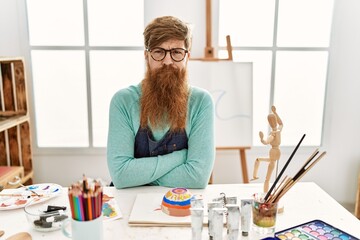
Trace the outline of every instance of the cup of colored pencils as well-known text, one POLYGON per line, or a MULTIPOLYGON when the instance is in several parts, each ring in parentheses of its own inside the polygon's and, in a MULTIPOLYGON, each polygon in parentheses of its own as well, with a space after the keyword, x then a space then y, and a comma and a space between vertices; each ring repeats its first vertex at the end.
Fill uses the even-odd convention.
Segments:
POLYGON ((73 219, 79 221, 89 221, 97 218, 101 216, 102 212, 102 202, 103 192, 102 187, 100 183, 96 181, 91 184, 87 181, 86 177, 84 177, 82 183, 78 183, 72 184, 72 186, 68 188, 68 195, 72 216, 73 219))
POLYGON ((67 228, 67 224, 63 224, 62 229, 63 234, 68 237, 74 240, 103 240, 103 231, 102 208, 103 191, 102 187, 100 183, 96 181, 89 183, 86 177, 84 176, 82 181, 71 185, 68 189, 68 197, 72 216, 71 223, 71 232, 67 228))

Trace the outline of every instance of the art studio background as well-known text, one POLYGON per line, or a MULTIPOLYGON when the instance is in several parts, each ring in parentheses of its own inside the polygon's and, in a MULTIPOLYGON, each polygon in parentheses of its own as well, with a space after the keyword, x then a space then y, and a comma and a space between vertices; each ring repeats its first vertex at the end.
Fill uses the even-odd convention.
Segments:
MULTIPOLYGON (((360 125, 360 111, 358 105, 360 101, 360 70, 359 66, 360 58, 360 23, 358 19, 360 12, 360 2, 355 0, 341 1, 335 0, 333 5, 329 56, 326 87, 323 112, 322 139, 320 146, 307 145, 305 140, 305 146, 300 148, 293 161, 299 161, 303 162, 316 147, 327 151, 326 157, 306 175, 303 181, 313 181, 319 185, 340 203, 351 211, 354 207, 357 188, 357 180, 360 169, 360 149, 359 145, 360 125)), ((64 186, 68 186, 84 173, 88 176, 95 177, 110 181, 107 168, 105 148, 50 149, 38 147, 36 143, 36 131, 34 83, 31 75, 30 54, 27 30, 26 3, 22 0, 0 0, 0 56, 21 56, 25 58, 27 65, 30 112, 32 119, 33 157, 34 183, 54 182, 64 186)), ((153 18, 160 15, 176 13, 178 16, 195 22, 195 30, 192 57, 202 57, 204 53, 205 41, 205 1, 174 1, 165 3, 155 0, 145 1, 144 14, 144 25, 153 18)), ((214 168, 214 183, 242 183, 242 178, 238 153, 230 151, 218 151, 214 168)), ((266 156, 270 146, 259 146, 252 146, 252 148, 246 152, 249 176, 251 177, 255 159, 260 156, 266 156)), ((284 164, 295 146, 281 146, 282 154, 279 165, 284 164)), ((286 116, 289 110, 284 111, 279 104, 278 111, 284 122, 283 132, 290 131, 286 116)), ((298 118, 307 121, 313 117, 308 112, 286 106, 298 113, 298 118)), ((254 131, 266 131, 268 126, 266 118, 261 117, 258 121, 264 124, 254 131)), ((260 179, 255 182, 263 181, 266 169, 263 165, 259 171, 260 179)), ((301 93, 303 99, 315 99, 320 96, 301 93)), ((299 165, 289 165, 289 171, 297 169, 299 165)), ((67 93, 63 92, 62 97, 66 98, 67 93)), ((268 115, 270 107, 263 114, 268 115)), ((62 116, 68 119, 73 116, 62 116)), ((258 139, 253 139, 253 142, 259 141, 258 139)), ((302 126, 291 126, 295 128, 302 126)))

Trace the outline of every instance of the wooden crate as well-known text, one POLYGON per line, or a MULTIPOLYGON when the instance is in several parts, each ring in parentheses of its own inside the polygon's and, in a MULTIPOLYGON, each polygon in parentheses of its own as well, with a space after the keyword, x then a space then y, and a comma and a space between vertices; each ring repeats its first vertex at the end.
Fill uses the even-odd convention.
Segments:
POLYGON ((18 166, 23 167, 24 173, 22 180, 22 184, 32 184, 33 178, 32 158, 31 149, 30 120, 28 109, 26 82, 26 73, 23 58, 0 58, 0 166, 18 166))

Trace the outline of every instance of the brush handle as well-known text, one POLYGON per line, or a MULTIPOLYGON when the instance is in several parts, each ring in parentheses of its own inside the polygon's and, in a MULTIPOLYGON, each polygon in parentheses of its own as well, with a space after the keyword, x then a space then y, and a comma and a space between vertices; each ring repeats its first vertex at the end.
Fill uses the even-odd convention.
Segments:
POLYGON ((275 187, 277 183, 286 169, 296 152, 306 135, 307 134, 304 134, 295 148, 287 161, 285 165, 278 176, 273 184, 270 189, 267 193, 264 199, 266 202, 269 197, 271 193, 275 187))
POLYGON ((45 195, 39 194, 24 195, 22 194, 10 194, 2 193, 4 194, 0 194, 0 196, 15 197, 27 197, 31 196, 32 197, 36 196, 41 197, 45 195))
POLYGON ((320 155, 307 169, 298 177, 296 179, 294 178, 292 182, 288 184, 280 194, 275 200, 275 201, 279 201, 281 197, 283 197, 287 191, 289 191, 304 175, 319 161, 325 156, 326 152, 324 152, 320 154, 320 155))

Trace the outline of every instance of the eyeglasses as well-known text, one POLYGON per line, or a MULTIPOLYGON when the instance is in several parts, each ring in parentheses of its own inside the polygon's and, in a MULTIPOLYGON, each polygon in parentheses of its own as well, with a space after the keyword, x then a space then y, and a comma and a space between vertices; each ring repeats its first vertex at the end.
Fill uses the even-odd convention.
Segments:
POLYGON ((170 52, 170 55, 173 61, 174 60, 175 62, 179 62, 183 60, 188 52, 188 50, 181 48, 174 48, 167 50, 163 48, 157 47, 154 48, 150 50, 149 49, 145 49, 149 52, 150 52, 151 57, 156 61, 162 61, 166 56, 167 52, 170 52))

